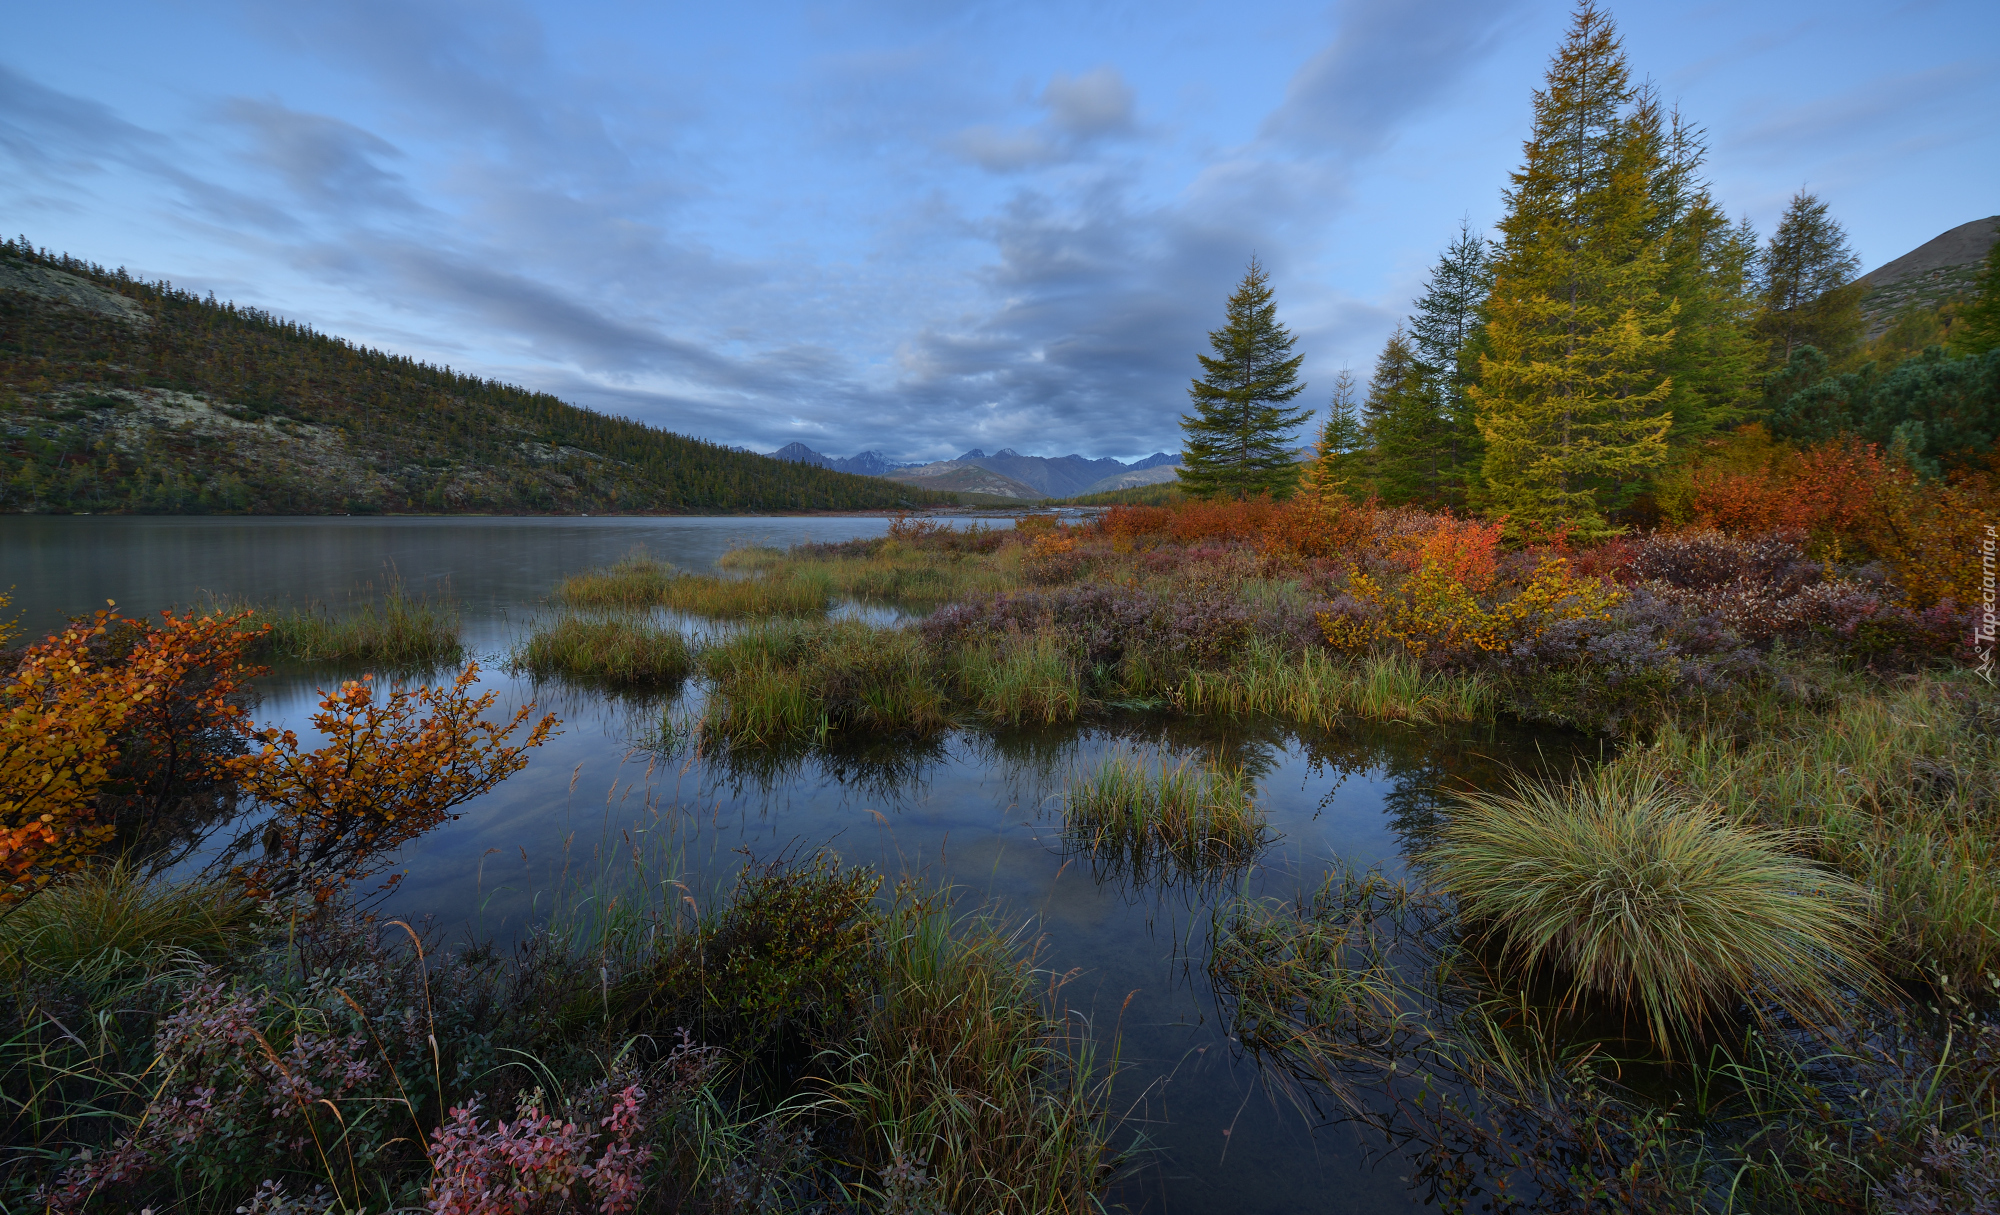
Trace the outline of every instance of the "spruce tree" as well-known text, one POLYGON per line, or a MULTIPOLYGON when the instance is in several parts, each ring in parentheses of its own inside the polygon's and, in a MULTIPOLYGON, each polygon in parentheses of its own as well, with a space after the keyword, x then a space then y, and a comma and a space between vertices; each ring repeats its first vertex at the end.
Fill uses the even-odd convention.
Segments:
POLYGON ((1420 501, 1436 504, 1443 495, 1446 470, 1446 444, 1439 400, 1411 343, 1400 326, 1391 335, 1377 361, 1364 407, 1373 458, 1374 486, 1384 500, 1393 503, 1420 501))
POLYGON ((1950 352, 1960 356, 1982 354, 2000 347, 2000 237, 1989 249, 1973 300, 1957 310, 1950 335, 1950 352))
POLYGON ((1812 345, 1837 362, 1857 345, 1863 332, 1860 302, 1866 286, 1854 280, 1860 262, 1850 248, 1841 225, 1829 215, 1827 203, 1803 190, 1793 196, 1763 256, 1763 333, 1770 341, 1769 360, 1783 366, 1800 346, 1812 345))
POLYGON ((1329 416, 1319 432, 1315 458, 1300 474, 1298 493, 1321 501, 1335 492, 1355 498, 1365 492, 1364 466, 1367 437, 1358 413, 1355 380, 1344 367, 1336 379, 1330 402, 1329 416))
POLYGON ((1226 326, 1208 335, 1214 355, 1198 355, 1205 375, 1193 381, 1189 391, 1196 412, 1180 417, 1186 439, 1180 483, 1189 493, 1204 497, 1229 496, 1240 500, 1265 491, 1280 495, 1292 489, 1299 474, 1290 445, 1293 434, 1311 410, 1283 408, 1306 387, 1296 377, 1304 356, 1290 356, 1295 339, 1278 319, 1267 275, 1254 257, 1242 282, 1226 303, 1226 326))
POLYGON ((1534 101, 1534 123, 1523 166, 1512 175, 1476 383, 1470 389, 1484 443, 1482 506, 1509 519, 1514 536, 1565 530, 1586 537, 1610 532, 1604 511, 1635 491, 1665 458, 1672 379, 1660 369, 1671 355, 1677 304, 1660 291, 1666 267, 1655 228, 1654 177, 1659 168, 1658 143, 1630 112, 1637 99, 1612 20, 1584 2, 1534 101))
POLYGON ((1705 133, 1675 111, 1663 121, 1658 100, 1647 90, 1642 96, 1633 118, 1658 145, 1658 167, 1653 176, 1654 232, 1666 264, 1660 290, 1679 304, 1674 341, 1661 367, 1674 381, 1668 404, 1673 420, 1671 440, 1683 445, 1746 421, 1759 402, 1758 380, 1768 344, 1754 332, 1761 304, 1754 277, 1758 256, 1756 235, 1747 218, 1733 226, 1716 203, 1700 171, 1707 157, 1705 133))
POLYGON ((1432 440, 1439 447, 1440 497, 1449 505, 1461 500, 1466 484, 1476 475, 1482 445, 1468 391, 1477 374, 1476 340, 1490 286, 1489 248, 1486 241, 1473 233, 1469 222, 1462 221, 1460 234, 1438 258, 1409 322, 1409 338, 1428 389, 1437 403, 1439 427, 1432 440))

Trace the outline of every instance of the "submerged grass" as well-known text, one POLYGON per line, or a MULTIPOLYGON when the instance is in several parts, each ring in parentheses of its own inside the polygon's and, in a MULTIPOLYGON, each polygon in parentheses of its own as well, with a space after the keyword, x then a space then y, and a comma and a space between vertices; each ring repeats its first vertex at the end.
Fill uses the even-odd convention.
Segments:
POLYGON ((1663 1051, 1689 1039, 1750 993, 1806 1019, 1832 1016, 1845 991, 1866 986, 1872 970, 1866 943, 1866 892, 1796 853, 1800 838, 1731 823, 1713 806, 1689 802, 1653 773, 1625 766, 1601 770, 1560 785, 1527 784, 1509 793, 1458 793, 1458 808, 1423 859, 1469 920, 1500 940, 1512 965, 1524 973, 1551 966, 1568 985, 1570 1001, 1603 1000, 1637 1014, 1663 1051))
POLYGON ((566 613, 540 625, 514 654, 515 666, 540 679, 552 676, 633 686, 669 686, 680 683, 693 671, 696 659, 693 647, 680 631, 621 616, 595 616, 566 613))
POLYGON ((1265 818, 1252 800, 1250 783, 1243 772, 1180 761, 1170 765, 1164 756, 1151 765, 1135 754, 1115 750, 1090 771, 1073 775, 1061 798, 1065 825, 1080 844, 1097 854, 1123 861, 1136 872, 1152 871, 1160 861, 1171 861, 1189 875, 1248 863, 1265 840, 1265 818))
POLYGON ((371 600, 364 600, 358 610, 337 618, 322 606, 261 612, 252 621, 271 626, 264 645, 275 656, 303 662, 378 663, 401 669, 424 669, 456 661, 463 655, 458 611, 448 602, 410 596, 400 580, 392 581, 379 606, 371 600))

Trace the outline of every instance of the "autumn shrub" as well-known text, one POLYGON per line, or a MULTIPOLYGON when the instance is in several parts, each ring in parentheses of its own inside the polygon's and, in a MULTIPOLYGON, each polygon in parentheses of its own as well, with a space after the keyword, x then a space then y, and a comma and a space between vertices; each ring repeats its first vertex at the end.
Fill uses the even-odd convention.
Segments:
POLYGON ((1483 598, 1475 588, 1453 576, 1443 559, 1423 556, 1420 568, 1393 586, 1358 569, 1349 578, 1346 602, 1337 602, 1319 616, 1327 643, 1346 652, 1359 652, 1378 642, 1393 643, 1425 662, 1446 666, 1475 664, 1565 620, 1605 619, 1624 592, 1600 579, 1576 577, 1565 558, 1543 558, 1525 584, 1483 598))
POLYGON ((642 1195, 645 1173, 654 1156, 652 1144, 634 1141, 647 1130, 644 1106, 649 1095, 636 1081, 615 1091, 606 1106, 591 1092, 571 1100, 563 1116, 543 1111, 547 1099, 538 1091, 523 1098, 512 1122, 497 1120, 489 1127, 480 1116, 478 1097, 451 1111, 450 1120, 432 1132, 431 1156, 435 1173, 427 1192, 429 1210, 437 1215, 559 1215, 587 1211, 616 1215, 633 1210, 642 1195))
POLYGON ((1087 556, 1079 550, 1076 537, 1050 532, 1036 536, 1030 544, 1022 562, 1022 575, 1029 583, 1039 585, 1056 585, 1073 580, 1084 568, 1087 556))
POLYGON ((378 701, 370 677, 348 682, 322 698, 311 722, 326 743, 306 751, 294 731, 268 728, 253 735, 261 749, 227 762, 243 792, 269 813, 261 835, 262 855, 236 866, 241 881, 256 895, 277 897, 303 891, 324 902, 351 883, 371 875, 390 852, 450 819, 454 808, 490 790, 527 764, 526 751, 546 743, 557 722, 548 715, 529 729, 518 745, 508 741, 532 717, 533 704, 522 705, 505 724, 481 719, 497 698, 492 691, 475 698, 468 692, 478 678, 479 665, 470 662, 450 686, 396 689, 378 701))
POLYGON ((0 902, 21 898, 115 844, 130 852, 151 851, 179 833, 189 818, 214 813, 228 776, 228 762, 250 730, 243 705, 249 680, 260 672, 240 660, 257 635, 245 613, 204 615, 163 613, 159 623, 124 619, 106 609, 23 650, 0 689, 0 902))

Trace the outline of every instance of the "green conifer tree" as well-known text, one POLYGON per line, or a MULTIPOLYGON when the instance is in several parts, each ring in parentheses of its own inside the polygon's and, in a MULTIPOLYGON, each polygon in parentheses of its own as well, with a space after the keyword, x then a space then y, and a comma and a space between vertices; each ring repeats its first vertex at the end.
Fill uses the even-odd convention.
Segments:
POLYGON ((1630 112, 1637 98, 1611 18, 1586 1, 1574 14, 1569 34, 1550 66, 1546 88, 1535 92, 1534 123, 1523 166, 1512 175, 1482 342, 1478 383, 1469 388, 1485 443, 1482 506, 1509 519, 1515 536, 1563 530, 1585 537, 1611 532, 1604 512, 1643 485, 1643 478, 1665 459, 1672 379, 1660 369, 1671 355, 1677 304, 1660 291, 1665 272, 1652 194, 1659 145, 1630 112))
POLYGON ((1428 388, 1438 404, 1439 428, 1433 439, 1440 449, 1440 496, 1447 505, 1462 501, 1466 485, 1476 476, 1481 454, 1481 441, 1468 391, 1477 374, 1476 340, 1490 286, 1489 245, 1473 232, 1468 221, 1462 221, 1460 234, 1440 256, 1409 321, 1409 337, 1428 388))
POLYGON ((1306 387, 1296 377, 1304 356, 1290 356, 1295 339, 1278 319, 1267 275, 1254 257, 1244 278, 1227 303, 1226 326, 1209 334, 1214 356, 1198 355, 1205 375, 1193 381, 1189 391, 1196 412, 1180 417, 1186 439, 1180 483, 1190 493, 1204 497, 1227 496, 1240 500, 1262 492, 1283 494, 1293 489, 1299 470, 1292 457, 1291 438, 1311 410, 1283 408, 1306 387))
POLYGON ((1654 234, 1666 263, 1659 290, 1678 304, 1674 341, 1661 367, 1674 381, 1668 405, 1674 423, 1669 437, 1678 445, 1693 442, 1747 420, 1760 401, 1759 374, 1765 363, 1767 343, 1754 331, 1761 306, 1754 277, 1758 254, 1756 235, 1747 218, 1732 226, 1714 199, 1700 172, 1707 156, 1705 133, 1676 110, 1666 117, 1650 89, 1643 91, 1633 117, 1646 139, 1656 141, 1657 168, 1653 175, 1654 234))
POLYGON ((1448 458, 1439 398, 1405 331, 1399 326, 1391 335, 1377 361, 1364 407, 1373 458, 1374 488, 1386 502, 1395 503, 1418 501, 1435 504, 1444 494, 1448 458))
POLYGON ((1802 190, 1793 196, 1763 255, 1763 333, 1770 341, 1769 362, 1783 366, 1800 346, 1813 345, 1837 364, 1859 344, 1864 326, 1859 305, 1866 286, 1854 280, 1860 262, 1850 248, 1842 226, 1830 216, 1826 202, 1802 190))
POLYGON ((1365 465, 1367 457, 1367 435, 1359 414, 1354 376, 1344 367, 1337 376, 1331 396, 1329 414, 1319 433, 1315 459, 1301 472, 1299 492, 1322 498, 1334 492, 1358 498, 1368 491, 1365 465))
POLYGON ((1950 352, 1960 356, 1982 354, 2000 347, 2000 239, 1996 239, 1989 250, 1971 302, 1958 309, 1951 332, 1950 352))

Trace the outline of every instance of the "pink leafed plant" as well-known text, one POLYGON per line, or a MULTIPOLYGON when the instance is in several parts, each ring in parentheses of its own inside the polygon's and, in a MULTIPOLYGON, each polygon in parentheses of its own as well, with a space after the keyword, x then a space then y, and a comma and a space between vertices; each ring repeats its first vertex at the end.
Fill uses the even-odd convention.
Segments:
POLYGON ((652 1146, 632 1142, 642 1133, 645 1092, 636 1083, 620 1090, 596 1129, 546 1114, 540 1109, 539 1092, 524 1101, 513 1124, 497 1120, 488 1127, 478 1115, 478 1098, 452 1110, 450 1120, 433 1133, 433 1178, 427 1204, 434 1215, 550 1215, 587 1209, 610 1215, 631 1211, 641 1193, 643 1172, 652 1157, 652 1146))

